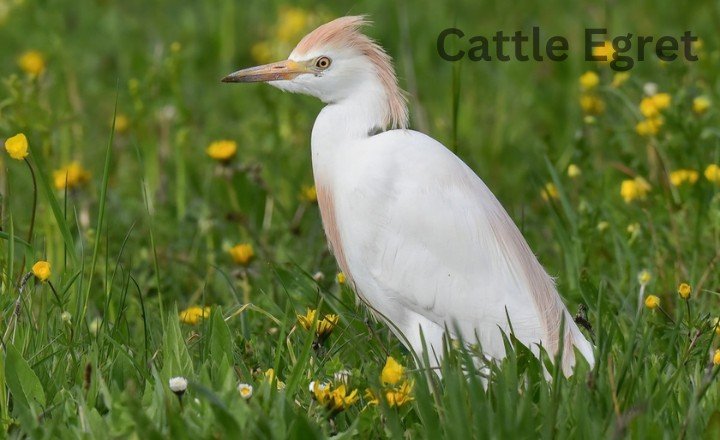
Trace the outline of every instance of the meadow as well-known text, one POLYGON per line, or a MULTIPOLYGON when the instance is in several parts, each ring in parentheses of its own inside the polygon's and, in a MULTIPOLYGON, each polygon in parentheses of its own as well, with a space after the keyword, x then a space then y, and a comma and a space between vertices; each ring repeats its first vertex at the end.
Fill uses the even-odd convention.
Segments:
POLYGON ((424 2, 365 0, 359 2, 134 0, 0 0, 0 145, 0 431, 8 438, 515 438, 720 438, 720 327, 720 98, 719 1, 703 0, 682 6, 669 0, 614 2, 551 0, 530 4, 489 1, 424 2), (474 346, 449 341, 441 378, 421 368, 389 330, 358 303, 327 248, 314 192, 309 150, 311 124, 323 105, 310 97, 285 94, 266 85, 222 85, 219 79, 238 68, 283 59, 306 32, 339 15, 368 13, 375 24, 367 31, 393 55, 402 87, 408 91, 412 127, 442 141, 475 170, 499 198, 557 284, 570 312, 587 322, 596 348, 596 366, 581 365, 566 379, 547 356, 540 360, 507 335, 508 359, 490 366, 489 380, 473 369, 474 346), (547 36, 562 35, 571 43, 565 62, 446 62, 437 53, 437 37, 444 28, 459 27, 471 35, 532 30, 535 25, 547 36), (647 59, 626 72, 614 72, 607 63, 583 61, 583 30, 606 26, 609 35, 681 35, 689 29, 701 39, 692 45, 699 61, 647 59))

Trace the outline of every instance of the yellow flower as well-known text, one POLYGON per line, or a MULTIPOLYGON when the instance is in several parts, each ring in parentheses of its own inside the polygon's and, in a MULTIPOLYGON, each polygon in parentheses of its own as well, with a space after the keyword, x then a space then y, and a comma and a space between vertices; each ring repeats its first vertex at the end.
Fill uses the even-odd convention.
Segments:
POLYGON ((713 364, 717 366, 718 365, 720 365, 720 349, 716 350, 713 356, 713 364))
POLYGON ((547 182, 541 192, 541 196, 543 200, 547 201, 552 198, 553 199, 558 199, 559 195, 558 191, 556 187, 553 183, 549 182, 547 182))
POLYGON ((336 276, 337 282, 341 285, 345 284, 346 282, 346 277, 344 273, 343 272, 339 272, 336 276))
POLYGON ((641 285, 646 285, 650 282, 652 278, 651 274, 648 270, 644 269, 638 274, 638 280, 641 285))
POLYGON ((603 113, 605 109, 605 102, 600 98, 596 95, 592 94, 583 94, 580 98, 580 106, 584 113, 588 115, 598 115, 603 113))
POLYGON ((276 36, 278 40, 288 43, 296 41, 303 32, 308 22, 308 14, 302 9, 294 7, 283 7, 280 11, 279 18, 276 30, 276 36))
POLYGON ((334 329, 337 325, 339 321, 339 316, 335 314, 326 314, 324 318, 318 322, 318 326, 316 332, 318 337, 321 341, 325 339, 334 329))
POLYGON ((32 267, 32 272, 34 276, 38 279, 43 282, 47 281, 51 275, 51 267, 49 262, 40 260, 36 262, 32 267))
POLYGON ((612 61, 615 51, 610 41, 606 41, 603 46, 593 47, 592 52, 592 56, 605 57, 605 59, 597 62, 604 63, 608 63, 612 61))
POLYGON ((692 293, 692 289, 690 285, 686 283, 681 283, 678 287, 678 293, 680 297, 684 299, 688 299, 692 293))
POLYGON ((657 109, 663 110, 669 107, 671 103, 671 96, 667 93, 656 93, 651 98, 653 102, 657 109))
POLYGON ((629 203, 637 199, 641 200, 645 199, 647 194, 651 188, 648 182, 640 176, 636 177, 637 178, 624 180, 621 184, 620 194, 626 203, 629 203))
POLYGON ((709 181, 715 183, 720 183, 720 167, 716 164, 711 164, 705 169, 704 174, 705 178, 709 181))
POLYGON ((346 390, 345 384, 342 384, 330 392, 330 398, 328 407, 334 412, 339 412, 345 410, 358 401, 359 398, 357 388, 348 394, 346 390))
POLYGON ((5 141, 5 148, 11 158, 18 160, 23 160, 28 154, 28 142, 26 137, 23 133, 19 133, 9 138, 5 141))
POLYGON ((637 133, 641 136, 651 136, 656 135, 664 124, 664 119, 659 116, 643 120, 637 123, 635 129, 637 133))
POLYGON ((315 320, 316 314, 316 309, 308 309, 306 315, 297 315, 297 319, 300 326, 307 330, 311 329, 315 320))
POLYGON ((210 315, 211 307, 206 307, 192 306, 187 308, 179 313, 179 319, 181 323, 192 325, 196 325, 202 319, 209 317, 210 315))
POLYGON ((639 223, 632 223, 627 226, 626 230, 631 236, 635 236, 639 234, 640 232, 640 227, 639 223))
POLYGON ((715 331, 717 335, 720 335, 720 317, 716 317, 712 322, 712 327, 715 331))
POLYGON ((614 74, 613 79, 611 85, 614 88, 618 88, 622 86, 630 77, 630 74, 627 72, 618 72, 614 74))
POLYGON ((312 397, 316 400, 322 405, 326 405, 330 400, 330 385, 326 383, 321 383, 317 381, 312 381, 310 384, 310 390, 312 397))
POLYGON ((665 109, 670 106, 671 100, 671 96, 667 93, 659 93, 643 98, 640 103, 639 108, 642 115, 649 119, 655 118, 660 115, 660 111, 665 109))
POLYGON ((692 184, 696 183, 699 177, 699 173, 694 170, 685 169, 681 169, 670 172, 669 179, 672 185, 678 187, 686 182, 692 185, 692 184))
POLYGON ((704 114, 711 106, 711 101, 705 96, 701 96, 694 98, 692 105, 692 109, 695 114, 700 115, 704 114))
POLYGON ((53 172, 54 186, 58 189, 65 189, 66 187, 69 189, 79 187, 86 183, 90 180, 91 174, 85 169, 82 166, 78 161, 74 161, 62 168, 53 172))
POLYGON ((381 375, 381 380, 383 384, 395 385, 403 379, 405 372, 405 368, 392 357, 388 357, 385 365, 382 370, 381 375))
POLYGON ((45 59, 42 53, 38 51, 34 50, 30 50, 23 53, 18 59, 18 64, 21 69, 26 73, 32 76, 37 76, 41 75, 44 71, 46 67, 45 59))
POLYGON ((373 391, 369 388, 368 387, 365 391, 364 396, 368 403, 368 405, 377 405, 379 404, 379 400, 378 398, 373 391))
POLYGON ((237 151, 237 145, 235 141, 229 140, 222 140, 213 142, 207 147, 206 152, 208 156, 215 160, 223 162, 227 162, 234 157, 237 151))
POLYGON ((400 387, 387 391, 385 395, 387 402, 390 407, 400 407, 409 402, 413 400, 413 397, 411 396, 413 387, 413 382, 409 381, 404 381, 400 387))
POLYGON ((247 265, 253 259, 254 255, 254 250, 251 244, 246 243, 242 244, 238 244, 228 250, 234 262, 241 265, 247 265))
POLYGON ((265 379, 268 383, 272 384, 275 380, 277 389, 284 389, 285 387, 285 383, 276 377, 275 372, 273 368, 269 368, 264 374, 265 379))
POLYGON ((645 306, 650 309, 654 309, 660 306, 660 298, 654 295, 648 295, 645 300, 645 306))
POLYGON ((125 114, 119 113, 115 116, 115 131, 118 133, 124 133, 128 130, 130 123, 129 119, 125 114))
POLYGON ((570 164, 567 169, 567 173, 568 177, 573 178, 575 178, 581 175, 581 170, 578 166, 574 164, 570 164))
POLYGON ((300 193, 301 200, 308 202, 313 203, 317 201, 317 193, 316 188, 313 184, 312 186, 303 186, 301 190, 301 195, 300 193))
POLYGON ((579 79, 580 86, 583 91, 587 91, 595 89, 598 86, 600 79, 597 73, 593 71, 588 71, 581 75, 579 79))
POLYGON ((599 221, 596 227, 599 232, 604 232, 609 226, 609 222, 605 221, 599 221))
POLYGON ((262 64, 270 63, 274 58, 274 54, 271 46, 269 42, 265 41, 261 41, 252 45, 250 51, 252 57, 257 63, 262 64))
MULTIPOLYGON (((178 53, 180 52, 182 48, 182 44, 181 43, 177 41, 173 41, 170 45, 170 51, 173 53, 178 53)), ((252 387, 250 387, 251 389, 252 391, 252 387)))

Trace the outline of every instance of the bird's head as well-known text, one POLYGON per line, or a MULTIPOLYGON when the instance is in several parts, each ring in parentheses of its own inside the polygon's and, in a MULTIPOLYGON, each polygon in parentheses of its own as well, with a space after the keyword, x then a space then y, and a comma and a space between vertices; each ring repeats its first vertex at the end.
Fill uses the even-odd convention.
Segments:
POLYGON ((363 15, 342 17, 322 25, 304 37, 298 44, 286 60, 236 71, 222 79, 223 82, 266 82, 282 90, 314 96, 328 104, 341 102, 354 96, 361 96, 378 101, 378 105, 384 112, 383 125, 404 128, 407 124, 407 109, 405 97, 398 85, 391 59, 384 49, 360 31, 361 27, 369 23, 363 15))

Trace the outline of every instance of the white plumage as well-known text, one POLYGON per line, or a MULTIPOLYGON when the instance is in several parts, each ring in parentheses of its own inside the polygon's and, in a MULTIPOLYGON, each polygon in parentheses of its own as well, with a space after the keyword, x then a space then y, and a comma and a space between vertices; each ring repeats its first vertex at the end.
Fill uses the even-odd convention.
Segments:
POLYGON ((327 104, 318 116, 312 131, 312 163, 323 223, 332 251, 360 298, 422 357, 420 328, 430 350, 429 357, 433 365, 440 359, 444 329, 459 330, 466 341, 474 342, 477 336, 485 355, 498 359, 505 355, 501 330, 509 334, 508 315, 516 337, 537 354, 541 343, 551 354, 564 344, 563 370, 569 374, 575 362, 573 346, 592 364, 594 351, 565 308, 553 283, 502 206, 478 176, 442 144, 421 133, 406 129, 407 110, 390 61, 384 50, 360 32, 364 17, 342 17, 316 29, 302 40, 286 61, 238 71, 223 79, 227 82, 265 81, 284 90, 314 95, 327 104), (566 334, 559 335, 563 316, 566 334))

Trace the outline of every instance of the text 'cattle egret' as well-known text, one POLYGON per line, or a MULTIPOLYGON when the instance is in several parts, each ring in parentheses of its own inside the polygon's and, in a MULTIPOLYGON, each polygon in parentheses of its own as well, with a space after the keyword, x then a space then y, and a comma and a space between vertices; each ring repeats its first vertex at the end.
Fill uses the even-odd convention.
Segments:
POLYGON ((506 355, 501 332, 511 332, 538 355, 541 344, 551 355, 563 347, 562 369, 569 374, 575 362, 575 347, 593 365, 593 349, 567 311, 550 276, 543 269, 513 221, 481 179, 471 169, 443 145, 424 134, 407 129, 408 113, 390 58, 382 48, 359 30, 367 22, 363 16, 342 17, 317 28, 300 41, 287 60, 237 71, 224 78, 223 82, 266 82, 283 90, 316 96, 326 104, 316 119, 311 136, 312 164, 322 222, 333 254, 359 297, 422 359, 422 331, 433 367, 442 353, 443 335, 447 327, 469 342, 478 339, 485 355, 498 360, 506 355))

